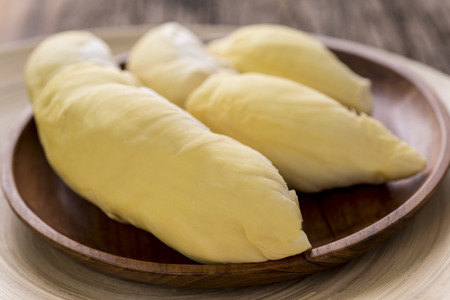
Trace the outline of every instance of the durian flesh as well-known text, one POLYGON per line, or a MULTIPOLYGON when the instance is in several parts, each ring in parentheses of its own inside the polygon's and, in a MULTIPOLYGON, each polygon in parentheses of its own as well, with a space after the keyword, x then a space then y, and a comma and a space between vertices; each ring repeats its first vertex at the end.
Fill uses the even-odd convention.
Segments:
POLYGON ((410 176, 424 169, 425 159, 404 142, 399 140, 379 122, 363 113, 359 115, 324 94, 290 80, 268 75, 253 73, 245 74, 222 74, 214 75, 208 79, 196 90, 192 93, 186 104, 187 110, 215 132, 230 136, 257 150, 270 159, 290 186, 305 192, 315 192, 331 188, 348 186, 361 183, 376 184, 410 176))
POLYGON ((209 76, 214 73, 230 67, 207 51, 202 42, 195 34, 188 29, 176 23, 171 22, 159 26, 150 30, 142 37, 138 41, 132 48, 127 63, 127 68, 146 86, 152 89, 172 102, 182 107, 189 94, 196 88, 209 76))
POLYGON ((128 75, 112 68, 106 68, 84 63, 66 68, 48 83, 34 106, 39 135, 48 160, 52 166, 68 185, 78 193, 98 206, 111 217, 121 221, 125 221, 152 233, 162 241, 190 258, 203 263, 257 262, 282 258, 300 253, 308 249, 311 245, 302 229, 302 218, 295 192, 289 191, 285 182, 271 162, 256 151, 228 137, 213 133, 185 111, 148 89, 134 86, 128 75))
POLYGON ((48 82, 58 73, 71 64, 88 61, 101 65, 110 66, 116 66, 115 61, 107 44, 90 32, 82 31, 67 31, 50 36, 37 46, 31 54, 25 67, 25 75, 29 99, 33 101, 38 98, 39 94, 48 82))
POLYGON ((279 25, 269 25, 261 24, 241 27, 222 39, 215 40, 209 44, 208 49, 216 55, 228 60, 242 73, 255 72, 282 77, 293 80, 313 88, 325 94, 347 106, 359 112, 371 113, 372 101, 370 90, 370 81, 361 77, 349 69, 346 65, 339 61, 335 55, 313 37, 308 34, 295 29, 279 25))

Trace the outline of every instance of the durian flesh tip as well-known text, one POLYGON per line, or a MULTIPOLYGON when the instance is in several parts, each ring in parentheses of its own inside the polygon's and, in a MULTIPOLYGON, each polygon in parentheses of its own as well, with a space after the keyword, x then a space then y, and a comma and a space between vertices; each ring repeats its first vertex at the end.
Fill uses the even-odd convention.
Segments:
POLYGON ((352 70, 333 54, 322 42, 309 33, 293 28, 281 25, 267 24, 255 24, 238 28, 226 36, 210 41, 207 46, 208 50, 233 64, 240 72, 258 72, 285 78, 293 80, 322 92, 346 106, 359 112, 371 113, 373 104, 370 84, 370 80, 361 76, 352 70), (284 52, 278 58, 274 59, 277 52, 284 52))
POLYGON ((89 61, 104 66, 117 66, 110 48, 104 41, 88 31, 79 31, 73 30, 71 31, 65 31, 57 33, 46 38, 40 43, 36 47, 29 56, 25 66, 25 75, 29 99, 31 103, 36 99, 49 81, 60 72, 71 64, 89 61))

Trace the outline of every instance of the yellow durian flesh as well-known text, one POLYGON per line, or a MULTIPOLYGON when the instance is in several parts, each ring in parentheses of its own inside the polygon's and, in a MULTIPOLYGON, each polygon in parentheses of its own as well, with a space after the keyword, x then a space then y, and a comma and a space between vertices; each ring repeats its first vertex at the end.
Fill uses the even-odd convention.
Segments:
POLYGON ((176 23, 166 23, 148 31, 144 36, 140 38, 132 48, 127 63, 127 68, 141 80, 144 85, 154 90, 158 93, 174 103, 182 107, 189 94, 196 88, 210 75, 223 69, 225 64, 219 60, 206 50, 201 40, 192 32, 188 29, 176 23))
MULTIPOLYGON (((140 87, 140 83, 130 72, 121 70, 116 67, 109 66, 105 66, 98 68, 91 62, 87 61, 72 64, 67 66, 64 70, 71 73, 76 79, 69 82, 65 82, 65 85, 68 90, 74 90, 80 87, 86 88, 91 86, 95 86, 110 83, 116 83, 126 85, 140 87), (75 77, 74 74, 78 75, 75 77)), ((39 110, 47 106, 48 102, 52 100, 55 92, 59 90, 54 88, 46 92, 44 96, 37 97, 32 103, 35 113, 39 110)), ((59 103, 55 103, 55 105, 63 105, 66 101, 60 101, 59 103)), ((54 81, 58 80, 59 74, 56 74, 54 81)), ((44 88, 43 91, 47 89, 44 88)))
POLYGON ((288 190, 287 185, 269 160, 256 151, 228 137, 210 132, 206 127, 186 112, 149 89, 130 86, 129 80, 118 70, 85 64, 71 67, 61 72, 47 85, 35 107, 35 115, 41 141, 50 164, 71 188, 98 206, 110 216, 149 231, 165 243, 194 260, 205 263, 255 262, 282 258, 300 253, 311 247, 302 228, 302 219, 295 193, 288 190), (94 78, 107 78, 104 83, 94 78))
POLYGON ((349 186, 360 183, 375 184, 410 176, 424 169, 426 160, 412 148, 389 132, 381 123, 365 114, 357 114, 326 95, 287 79, 256 73, 241 74, 219 74, 211 77, 192 93, 186 104, 187 110, 215 132, 228 135, 257 150, 270 159, 290 186, 304 192, 315 192, 331 188, 349 186))
POLYGON ((313 88, 325 94, 347 106, 359 112, 371 113, 372 107, 372 100, 370 92, 371 85, 369 80, 361 77, 352 71, 344 64, 330 51, 317 40, 308 34, 295 29, 279 25, 260 25, 243 26, 224 38, 211 42, 208 47, 211 52, 226 59, 234 65, 239 72, 258 72, 290 79, 313 88))
POLYGON ((51 36, 47 38, 34 49, 26 63, 25 70, 25 77, 27 84, 27 88, 30 100, 33 101, 37 98, 47 82, 51 80, 56 74, 71 64, 88 61, 102 65, 109 66, 115 66, 116 64, 110 50, 109 46, 96 36, 89 32, 83 31, 66 31, 51 36))

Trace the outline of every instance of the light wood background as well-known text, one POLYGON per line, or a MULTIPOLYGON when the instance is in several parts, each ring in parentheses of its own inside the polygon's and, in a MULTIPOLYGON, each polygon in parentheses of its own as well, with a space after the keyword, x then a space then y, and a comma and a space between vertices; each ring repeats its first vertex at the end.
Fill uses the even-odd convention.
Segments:
MULTIPOLYGON (((86 1, 0 0, 0 150, 27 103, 22 74, 23 65, 34 44, 18 40, 68 29, 103 27, 124 27, 96 31, 112 46, 116 53, 127 50, 143 29, 127 26, 175 20, 186 24, 203 23, 236 25, 260 22, 283 23, 313 32, 357 41, 409 57, 449 74, 449 20, 450 2, 445 0, 393 0, 379 1, 375 0, 245 1, 138 1, 92 0, 86 1)), ((13 213, 0 192, 0 299, 162 299, 299 299, 450 299, 450 178, 448 174, 434 197, 408 225, 387 242, 341 268, 317 274, 302 280, 295 280, 267 286, 242 289, 212 290, 192 290, 158 287, 126 281, 93 271, 59 253, 33 235, 13 213)), ((450 108, 450 77, 424 65, 382 51, 367 49, 381 52, 388 58, 409 68, 430 84, 450 108)))
POLYGON ((419 61, 450 74, 450 0, 225 0, 63 0, 0 0, 0 44, 19 39, 56 32, 61 30, 98 27, 122 26, 173 21, 189 24, 193 23, 239 25, 254 23, 281 23, 311 32, 355 41, 365 44, 375 46, 419 61))

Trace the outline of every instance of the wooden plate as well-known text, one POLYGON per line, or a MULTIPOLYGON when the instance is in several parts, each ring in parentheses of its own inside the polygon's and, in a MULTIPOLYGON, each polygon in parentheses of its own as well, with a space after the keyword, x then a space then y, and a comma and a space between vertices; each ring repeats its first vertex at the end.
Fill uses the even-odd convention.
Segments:
POLYGON ((321 39, 350 67, 358 73, 372 80, 375 103, 374 117, 380 120, 394 133, 414 147, 427 158, 427 169, 414 177, 378 186, 358 186, 308 195, 299 194, 305 229, 313 246, 312 250, 306 253, 281 260, 247 264, 199 265, 166 246, 149 233, 111 220, 98 209, 69 189, 50 168, 46 160, 38 138, 31 111, 27 113, 8 141, 3 163, 2 180, 6 197, 16 214, 42 238, 52 245, 85 264, 107 273, 132 280, 154 284, 181 287, 210 288, 234 287, 265 284, 304 276, 342 264, 366 252, 389 237, 420 209, 433 193, 448 168, 450 157, 450 119, 440 101, 424 84, 396 65, 371 52, 365 52, 355 44, 327 38, 321 39))

